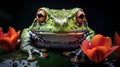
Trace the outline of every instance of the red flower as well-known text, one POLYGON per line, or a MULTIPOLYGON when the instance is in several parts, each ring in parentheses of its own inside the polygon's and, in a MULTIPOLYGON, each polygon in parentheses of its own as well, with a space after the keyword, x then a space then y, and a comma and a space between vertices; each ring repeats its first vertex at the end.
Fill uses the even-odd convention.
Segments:
POLYGON ((17 45, 17 41, 20 35, 20 29, 17 33, 13 27, 9 27, 9 31, 7 33, 3 33, 2 28, 0 28, 0 45, 6 52, 10 51, 15 50, 15 49, 17 45))
MULTIPOLYGON (((120 37, 117 32, 115 32, 114 38, 114 42, 116 46, 117 45, 120 46, 120 37)), ((120 47, 116 50, 118 58, 120 58, 120 47)))
POLYGON ((101 62, 114 51, 119 47, 117 46, 112 47, 112 41, 110 37, 104 37, 103 35, 99 34, 95 35, 92 39, 91 42, 87 40, 84 40, 82 43, 81 48, 91 61, 96 63, 100 63, 101 62))

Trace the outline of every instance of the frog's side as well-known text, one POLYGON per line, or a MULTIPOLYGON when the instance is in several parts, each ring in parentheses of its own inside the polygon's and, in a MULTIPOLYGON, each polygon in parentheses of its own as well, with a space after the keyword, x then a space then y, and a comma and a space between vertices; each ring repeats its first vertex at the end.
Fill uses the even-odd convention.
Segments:
POLYGON ((42 48, 59 49, 78 49, 80 45, 81 42, 85 39, 86 39, 90 40, 94 35, 94 31, 89 28, 87 22, 86 17, 85 19, 85 14, 81 8, 75 8, 68 10, 62 9, 64 10, 57 10, 46 8, 39 8, 36 14, 36 18, 34 20, 32 24, 29 28, 25 28, 22 33, 21 38, 21 50, 22 50, 28 53, 29 57, 28 58, 30 61, 35 59, 35 57, 33 57, 32 53, 36 52, 36 53, 40 54, 40 57, 46 57, 47 55, 48 54, 41 52, 43 51, 42 48))

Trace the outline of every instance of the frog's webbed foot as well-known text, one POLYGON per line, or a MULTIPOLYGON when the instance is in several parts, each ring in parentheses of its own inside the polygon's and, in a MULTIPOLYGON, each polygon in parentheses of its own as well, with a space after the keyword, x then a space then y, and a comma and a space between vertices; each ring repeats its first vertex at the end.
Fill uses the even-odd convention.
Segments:
POLYGON ((74 56, 71 60, 71 62, 78 63, 85 63, 86 61, 86 56, 83 52, 82 50, 78 50, 80 51, 76 53, 75 58, 74 56))
POLYGON ((37 59, 33 56, 30 56, 26 59, 29 61, 35 61, 37 59))
POLYGON ((42 53, 48 51, 45 49, 41 49, 40 51, 36 49, 34 49, 33 52, 39 54, 42 59, 43 57, 43 59, 47 57, 49 55, 46 53, 42 53))
POLYGON ((67 52, 63 52, 63 55, 66 56, 76 55, 76 53, 81 49, 77 49, 77 50, 67 52))
MULTIPOLYGON (((37 59, 31 54, 35 53, 39 54, 40 58, 46 59, 45 58, 49 55, 46 53, 44 53, 36 49, 32 49, 32 50, 28 52, 29 56, 27 60, 29 61, 33 61, 37 59)), ((40 49, 43 51, 46 51, 44 50, 40 49)))
POLYGON ((29 57, 26 59, 29 61, 35 61, 36 59, 32 54, 32 50, 31 49, 27 49, 29 57))
POLYGON ((81 49, 77 49, 77 50, 69 52, 63 52, 63 55, 67 56, 74 55, 76 55, 72 58, 71 59, 70 61, 74 63, 82 63, 86 62, 86 57, 82 50, 81 49))
POLYGON ((87 57, 86 56, 82 50, 80 50, 76 53, 75 57, 71 59, 71 62, 78 63, 85 63, 87 61, 87 57))
POLYGON ((71 58, 71 60, 70 61, 74 63, 79 63, 79 60, 76 58, 71 58))
POLYGON ((41 52, 46 52, 48 50, 45 48, 40 49, 41 52))
POLYGON ((27 51, 29 57, 26 59, 29 61, 35 61, 36 59, 33 55, 33 53, 35 53, 39 54, 40 58, 46 59, 45 58, 49 55, 47 53, 43 53, 47 51, 46 49, 42 49, 38 50, 38 49, 32 46, 25 46, 20 48, 24 51, 27 51))

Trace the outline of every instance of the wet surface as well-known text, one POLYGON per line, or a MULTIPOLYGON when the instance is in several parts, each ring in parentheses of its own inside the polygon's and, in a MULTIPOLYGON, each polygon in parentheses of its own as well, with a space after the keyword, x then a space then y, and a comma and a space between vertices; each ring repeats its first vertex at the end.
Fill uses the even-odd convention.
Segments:
POLYGON ((113 54, 110 56, 103 62, 99 64, 93 63, 88 60, 86 61, 88 62, 82 63, 74 63, 70 62, 70 59, 74 57, 73 56, 67 57, 66 57, 61 54, 62 52, 56 50, 56 51, 51 50, 47 50, 49 51, 47 52, 49 56, 45 59, 40 58, 39 55, 33 55, 36 57, 36 61, 31 62, 27 61, 28 55, 24 53, 22 53, 22 52, 18 50, 18 51, 11 52, 9 53, 5 53, 0 55, 0 67, 120 67, 120 59, 117 58, 115 54, 113 54))
POLYGON ((69 62, 70 57, 66 57, 61 54, 61 52, 57 51, 51 51, 51 50, 47 52, 49 56, 47 58, 43 59, 38 56, 40 55, 35 54, 32 56, 36 57, 36 61, 31 61, 33 62, 27 61, 28 56, 29 55, 25 53, 18 50, 17 50, 12 52, 1 54, 0 55, 0 67, 69 67, 70 63, 69 62))
POLYGON ((15 60, 11 59, 7 59, 0 62, 0 67, 40 67, 36 64, 39 63, 37 61, 31 62, 26 61, 28 60, 15 60))
POLYGON ((70 67, 120 67, 120 59, 116 58, 109 58, 111 59, 107 59, 101 63, 98 64, 90 62, 80 63, 71 63, 70 67))
MULTIPOLYGON (((108 59, 103 62, 99 64, 91 63, 92 62, 80 63, 72 63, 70 61, 68 67, 88 67, 86 66, 93 67, 120 67, 120 59, 114 58, 110 59, 108 61, 108 59)), ((37 64, 39 63, 37 60, 32 62, 30 62, 26 60, 16 60, 10 59, 6 59, 4 60, 0 60, 0 67, 41 67, 37 64)), ((50 65, 46 66, 48 67, 50 65)), ((54 62, 54 61, 53 60, 53 62, 54 62)))

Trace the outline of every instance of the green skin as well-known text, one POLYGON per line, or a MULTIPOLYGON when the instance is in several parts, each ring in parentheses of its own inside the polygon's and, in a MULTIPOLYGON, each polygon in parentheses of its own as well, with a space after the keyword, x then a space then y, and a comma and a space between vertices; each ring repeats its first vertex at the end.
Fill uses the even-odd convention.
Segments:
POLYGON ((62 49, 78 49, 81 42, 82 41, 85 39, 91 40, 91 39, 94 35, 95 34, 94 31, 89 28, 88 25, 87 21, 85 19, 85 22, 80 25, 76 22, 76 12, 79 10, 83 10, 80 8, 75 8, 68 10, 62 9, 64 10, 57 10, 46 8, 39 8, 45 10, 46 12, 46 19, 43 23, 39 23, 37 19, 35 18, 32 24, 29 28, 25 28, 22 32, 21 39, 20 37, 21 41, 21 50, 28 53, 29 57, 28 56, 28 60, 34 60, 32 53, 36 52, 36 53, 40 54, 40 57, 44 57, 43 55, 42 48, 59 49, 57 48, 62 49), (68 33, 84 33, 82 34, 77 34, 79 35, 71 34, 71 35, 68 33), (75 42, 73 41, 80 40, 81 37, 81 41, 77 42, 75 42), (70 42, 72 42, 71 44, 74 46, 69 46, 70 42), (75 43, 77 46, 75 47, 74 48, 75 43), (79 45, 77 45, 77 44, 79 43, 79 45), (45 41, 47 42, 42 42, 45 41), (39 45, 34 45, 37 44, 39 45), (38 42, 39 40, 39 44, 38 42), (44 45, 45 43, 45 47, 44 45))

